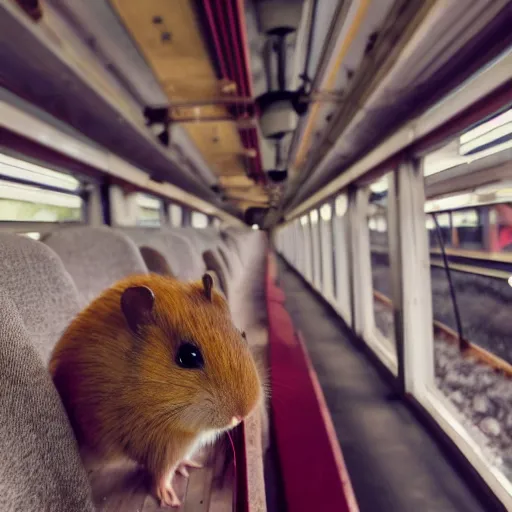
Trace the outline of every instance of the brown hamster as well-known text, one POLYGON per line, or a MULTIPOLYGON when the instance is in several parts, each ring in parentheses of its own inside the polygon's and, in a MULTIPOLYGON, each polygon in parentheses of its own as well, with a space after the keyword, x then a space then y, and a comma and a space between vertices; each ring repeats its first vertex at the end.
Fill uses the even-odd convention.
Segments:
POLYGON ((162 503, 177 507, 180 503, 170 483, 176 470, 185 474, 184 465, 195 465, 188 460, 197 448, 239 423, 259 405, 263 397, 262 384, 253 358, 243 335, 233 324, 226 301, 213 287, 212 277, 206 274, 202 282, 184 283, 165 276, 143 275, 126 278, 107 290, 89 305, 69 326, 55 347, 50 363, 50 370, 80 444, 106 460, 125 456, 143 465, 153 476, 156 494, 162 503))

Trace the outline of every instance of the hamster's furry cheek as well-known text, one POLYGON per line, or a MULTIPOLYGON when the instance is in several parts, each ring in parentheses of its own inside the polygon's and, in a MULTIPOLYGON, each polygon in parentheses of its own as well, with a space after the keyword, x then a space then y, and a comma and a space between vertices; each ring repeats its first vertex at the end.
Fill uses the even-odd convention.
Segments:
POLYGON ((182 424, 194 430, 204 430, 214 426, 217 414, 217 407, 211 394, 203 390, 197 394, 192 403, 181 411, 180 416, 180 420, 182 424))

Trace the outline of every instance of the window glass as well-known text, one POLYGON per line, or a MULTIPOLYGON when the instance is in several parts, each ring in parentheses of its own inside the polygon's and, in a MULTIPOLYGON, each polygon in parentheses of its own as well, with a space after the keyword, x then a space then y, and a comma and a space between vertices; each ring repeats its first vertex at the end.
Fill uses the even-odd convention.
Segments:
POLYGON ((350 241, 348 216, 346 215, 348 208, 347 194, 340 194, 335 201, 334 214, 332 220, 333 249, 334 255, 333 276, 335 284, 335 297, 341 312, 346 322, 352 326, 351 297, 351 273, 350 269, 349 252, 350 241))
POLYGON ((322 289, 322 272, 321 249, 319 221, 319 214, 317 209, 310 211, 310 226, 311 238, 313 261, 313 283, 318 289, 322 289))
POLYGON ((79 191, 81 185, 80 181, 68 174, 60 172, 7 155, 0 153, 0 221, 64 222, 81 221, 83 214, 83 201, 80 196, 75 194, 79 191), (49 190, 43 187, 50 187, 61 190, 49 190), (23 184, 11 180, 23 180, 23 184))
POLYGON ((208 216, 203 213, 195 211, 191 211, 191 223, 192 227, 200 229, 203 229, 208 227, 208 216))
POLYGON ((142 226, 161 226, 161 209, 162 203, 161 199, 142 193, 136 193, 136 201, 138 206, 137 215, 137 225, 142 226))
POLYGON ((322 291, 325 297, 326 297, 330 300, 334 300, 334 295, 333 244, 332 205, 326 202, 320 209, 320 242, 322 269, 322 291))
POLYGON ((44 222, 65 222, 80 221, 82 218, 82 209, 83 201, 79 196, 75 195, 45 190, 32 186, 19 184, 2 180, 0 180, 0 221, 21 221, 44 222))
POLYGON ((395 336, 395 330, 393 310, 392 283, 389 248, 388 231, 388 194, 390 179, 392 173, 388 173, 370 185, 367 219, 369 234, 370 253, 371 259, 373 303, 375 343, 388 354, 391 359, 396 359, 395 336))
POLYGON ((180 227, 182 226, 183 216, 183 211, 181 206, 176 204, 170 204, 169 209, 170 224, 175 227, 180 227))
POLYGON ((80 181, 70 175, 52 170, 44 167, 0 153, 0 176, 7 178, 13 178, 39 184, 58 188, 71 191, 77 191, 80 187, 80 181))
POLYGON ((509 183, 497 179, 479 187, 473 184, 470 190, 443 194, 443 185, 454 187, 450 176, 456 176, 460 184, 468 172, 471 161, 478 159, 480 167, 476 172, 485 180, 495 175, 495 165, 510 162, 510 141, 505 139, 512 134, 512 110, 504 116, 498 116, 469 130, 450 146, 429 155, 425 173, 427 197, 433 169, 437 169, 435 181, 440 197, 429 197, 425 204, 426 224, 430 240, 430 264, 434 326, 434 392, 445 401, 454 418, 479 447, 479 452, 488 463, 512 482, 512 380, 506 372, 496 371, 496 363, 512 364, 511 320, 512 286, 512 221, 512 191, 509 183), (464 351, 459 339, 459 330, 471 348, 470 352, 464 351), (448 270, 441 255, 441 241, 443 241, 448 263, 448 270), (494 158, 485 160, 491 153, 494 158), (439 226, 437 230, 434 215, 439 226))

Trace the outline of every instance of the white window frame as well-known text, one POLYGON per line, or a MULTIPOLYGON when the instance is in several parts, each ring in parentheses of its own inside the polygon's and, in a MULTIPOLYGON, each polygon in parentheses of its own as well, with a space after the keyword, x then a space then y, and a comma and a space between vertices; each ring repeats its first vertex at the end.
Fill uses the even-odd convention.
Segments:
POLYGON ((400 251, 402 264, 401 284, 402 290, 402 326, 404 350, 404 378, 405 388, 424 408, 443 430, 508 510, 512 510, 512 483, 486 460, 478 445, 459 421, 455 410, 448 400, 437 387, 434 378, 434 355, 432 293, 430 271, 430 257, 424 209, 425 197, 422 162, 403 162, 398 169, 400 251))

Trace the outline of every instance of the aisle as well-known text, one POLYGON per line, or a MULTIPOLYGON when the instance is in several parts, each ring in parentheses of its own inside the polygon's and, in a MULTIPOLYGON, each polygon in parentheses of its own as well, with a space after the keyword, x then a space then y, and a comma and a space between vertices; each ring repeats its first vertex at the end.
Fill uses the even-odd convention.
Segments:
POLYGON ((361 512, 467 512, 486 511, 445 458, 444 454, 403 403, 392 398, 391 390, 363 353, 357 350, 350 340, 350 335, 336 316, 306 287, 301 278, 280 259, 279 266, 279 282, 286 295, 286 307, 297 329, 301 331, 328 404, 361 512))

